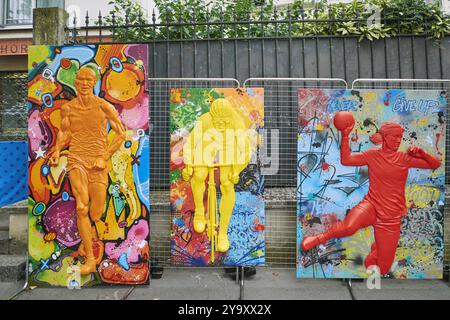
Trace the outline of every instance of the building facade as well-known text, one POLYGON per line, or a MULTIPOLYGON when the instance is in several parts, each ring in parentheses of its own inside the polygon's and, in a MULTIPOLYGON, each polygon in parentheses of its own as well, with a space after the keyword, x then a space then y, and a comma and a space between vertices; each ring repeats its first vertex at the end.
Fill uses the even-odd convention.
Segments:
MULTIPOLYGON (((18 72, 27 70, 27 62, 28 46, 32 44, 33 32, 33 8, 57 7, 64 8, 69 14, 69 26, 73 25, 74 16, 76 16, 78 21, 84 24, 86 12, 92 17, 92 26, 100 11, 106 16, 113 6, 108 4, 110 0, 5 0, 1 0, 0 5, 0 72, 18 72)), ((134 0, 140 3, 147 12, 151 12, 155 3, 151 0, 134 0)))

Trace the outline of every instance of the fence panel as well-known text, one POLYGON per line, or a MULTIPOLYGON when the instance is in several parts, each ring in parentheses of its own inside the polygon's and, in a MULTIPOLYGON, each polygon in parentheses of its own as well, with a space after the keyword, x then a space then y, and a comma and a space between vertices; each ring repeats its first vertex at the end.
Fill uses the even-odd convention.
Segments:
POLYGON ((266 136, 264 149, 266 153, 263 157, 263 173, 265 177, 266 186, 264 195, 266 206, 266 265, 272 267, 295 268, 296 258, 296 196, 297 174, 297 149, 298 115, 297 109, 299 88, 324 88, 347 89, 347 82, 342 79, 319 78, 315 79, 297 78, 249 78, 244 83, 244 87, 264 87, 265 121, 266 136))
POLYGON ((27 74, 18 72, 0 72, 0 141, 9 141, 26 140, 27 138, 27 74))
POLYGON ((150 219, 151 233, 150 238, 151 256, 152 260, 162 266, 166 266, 170 264, 171 230, 171 224, 172 218, 169 199, 169 180, 170 144, 169 122, 170 92, 170 88, 239 88, 240 84, 236 79, 229 79, 173 78, 169 79, 149 78, 150 114, 150 194, 151 212, 150 219))

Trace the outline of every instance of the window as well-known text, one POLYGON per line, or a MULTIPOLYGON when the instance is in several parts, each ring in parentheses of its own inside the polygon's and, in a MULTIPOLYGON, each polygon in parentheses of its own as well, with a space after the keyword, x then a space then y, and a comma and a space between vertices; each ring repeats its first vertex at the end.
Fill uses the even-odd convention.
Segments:
POLYGON ((36 7, 39 8, 44 8, 57 7, 64 8, 65 6, 65 1, 63 0, 37 0, 36 3, 37 1, 36 7))
POLYGON ((7 25, 20 24, 32 24, 32 16, 33 2, 35 1, 29 0, 6 0, 5 2, 4 15, 5 19, 3 23, 7 25))
POLYGON ((1 0, 0 11, 0 25, 32 25, 33 8, 37 8, 56 7, 64 8, 65 4, 65 0, 1 0))

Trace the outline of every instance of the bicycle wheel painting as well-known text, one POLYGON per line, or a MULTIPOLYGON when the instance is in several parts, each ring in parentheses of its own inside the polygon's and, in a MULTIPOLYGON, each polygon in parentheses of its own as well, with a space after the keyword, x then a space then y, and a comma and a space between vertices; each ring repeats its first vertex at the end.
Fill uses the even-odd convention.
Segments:
POLYGON ((120 45, 31 46, 29 51, 28 122, 28 179, 29 267, 29 284, 36 286, 62 286, 77 287, 104 284, 147 284, 149 280, 149 132, 148 120, 147 45, 120 45))
POLYGON ((443 230, 445 182, 446 91, 436 90, 376 89, 372 90, 299 89, 298 95, 299 129, 298 135, 297 194, 297 276, 303 278, 365 278, 380 275, 391 278, 422 279, 442 279, 444 252, 443 230))
POLYGON ((265 218, 263 196, 263 183, 259 163, 262 130, 264 125, 264 106, 263 89, 258 88, 246 89, 222 88, 175 88, 170 90, 170 198, 172 214, 171 241, 171 261, 172 265, 191 266, 256 266, 263 265, 265 261, 265 247, 264 240, 265 218))

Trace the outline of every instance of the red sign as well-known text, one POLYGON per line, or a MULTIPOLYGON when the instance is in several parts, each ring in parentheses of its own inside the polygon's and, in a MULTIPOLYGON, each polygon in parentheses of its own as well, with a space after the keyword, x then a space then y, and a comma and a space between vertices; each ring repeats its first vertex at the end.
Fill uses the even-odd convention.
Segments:
POLYGON ((22 39, 20 40, 0 40, 0 56, 8 56, 23 55, 27 55, 28 53, 28 46, 32 44, 32 40, 30 39, 22 39))

